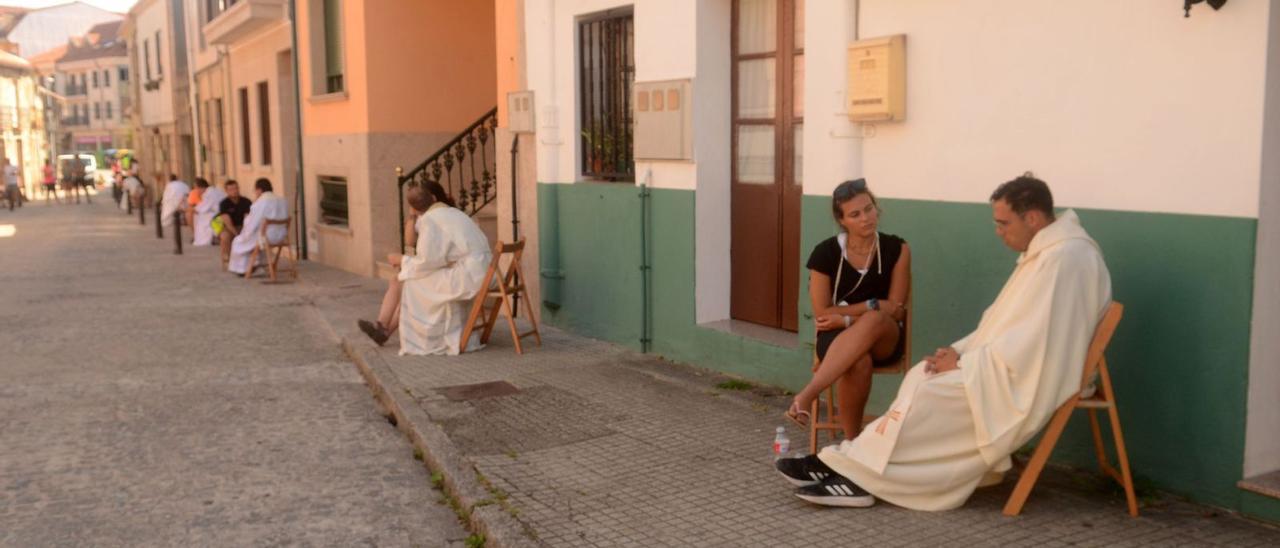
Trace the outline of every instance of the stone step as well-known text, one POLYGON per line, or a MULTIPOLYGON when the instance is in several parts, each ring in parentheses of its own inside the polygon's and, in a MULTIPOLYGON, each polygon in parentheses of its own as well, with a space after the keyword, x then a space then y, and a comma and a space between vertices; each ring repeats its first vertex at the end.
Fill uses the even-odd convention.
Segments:
POLYGON ((1272 472, 1245 479, 1238 482, 1238 487, 1261 495, 1273 498, 1280 499, 1280 469, 1272 472))

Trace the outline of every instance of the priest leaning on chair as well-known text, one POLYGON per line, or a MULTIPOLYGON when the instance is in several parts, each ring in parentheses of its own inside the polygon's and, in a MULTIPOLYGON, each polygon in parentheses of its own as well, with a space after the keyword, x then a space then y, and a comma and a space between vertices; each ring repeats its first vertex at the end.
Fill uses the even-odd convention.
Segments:
POLYGON ((1083 365, 1092 334, 1111 299, 1110 276, 1097 243, 1091 239, 1072 210, 1055 217, 1052 196, 1047 185, 1029 173, 1000 185, 990 197, 997 234, 1007 246, 1020 253, 1014 271, 971 334, 926 358, 909 371, 888 411, 858 436, 805 457, 780 459, 775 466, 797 489, 796 496, 816 504, 851 507, 868 507, 878 498, 911 509, 935 511, 960 507, 984 480, 997 479, 1011 467, 1010 455, 1044 427, 1058 407, 1079 391, 1083 365))

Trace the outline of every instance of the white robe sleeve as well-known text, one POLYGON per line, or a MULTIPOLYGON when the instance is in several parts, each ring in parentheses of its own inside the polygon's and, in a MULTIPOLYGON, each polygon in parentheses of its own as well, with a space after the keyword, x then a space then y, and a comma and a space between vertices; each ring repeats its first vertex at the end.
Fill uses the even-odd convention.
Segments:
POLYGON ((1042 381, 1061 386, 1054 409, 1078 389, 1087 344, 1098 319, 1097 297, 1099 290, 1096 274, 1098 264, 1081 264, 1088 260, 1065 251, 1048 254, 1035 262, 1034 283, 1019 294, 1021 312, 1017 321, 1004 327, 1000 334, 985 344, 964 350, 959 363, 967 398, 972 414, 978 446, 984 456, 992 458, 1009 453, 1017 447, 1008 447, 1029 415, 1042 381))
POLYGON ((437 270, 443 268, 449 264, 449 251, 453 246, 452 235, 449 231, 441 229, 430 217, 430 211, 420 217, 416 225, 417 235, 416 255, 412 257, 404 257, 398 279, 405 281, 422 278, 437 270))

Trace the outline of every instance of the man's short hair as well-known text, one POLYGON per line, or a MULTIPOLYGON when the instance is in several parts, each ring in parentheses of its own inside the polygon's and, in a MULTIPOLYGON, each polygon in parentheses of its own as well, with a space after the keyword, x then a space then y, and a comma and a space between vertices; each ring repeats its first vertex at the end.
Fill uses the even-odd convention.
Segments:
POLYGON ((208 188, 210 185, 206 179, 198 177, 195 182, 197 188, 208 188))
POLYGON ((170 173, 168 177, 169 177, 168 180, 171 181, 175 181, 179 180, 179 178, 176 174, 170 173))
POLYGON ((238 188, 238 183, 235 179, 229 179, 224 183, 224 187, 229 186, 237 186, 238 188))
POLYGON ((272 183, 266 178, 260 178, 255 181, 255 188, 262 192, 272 192, 273 190, 272 183))
POLYGON ((1052 220, 1054 216, 1054 207, 1052 194, 1047 184, 1043 181, 1035 177, 1033 173, 1029 171, 1018 177, 999 185, 989 198, 992 203, 1003 199, 1017 215, 1022 215, 1031 210, 1039 210, 1052 220))

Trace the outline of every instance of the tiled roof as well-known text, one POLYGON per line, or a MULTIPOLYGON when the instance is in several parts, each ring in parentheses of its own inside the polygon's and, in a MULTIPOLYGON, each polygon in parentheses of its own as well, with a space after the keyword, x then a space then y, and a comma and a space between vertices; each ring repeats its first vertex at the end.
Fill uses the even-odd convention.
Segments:
POLYGON ((112 57, 122 57, 127 55, 127 45, 119 36, 119 30, 123 21, 113 21, 95 25, 85 36, 73 38, 66 47, 66 53, 58 59, 58 62, 66 62, 90 59, 112 57))

